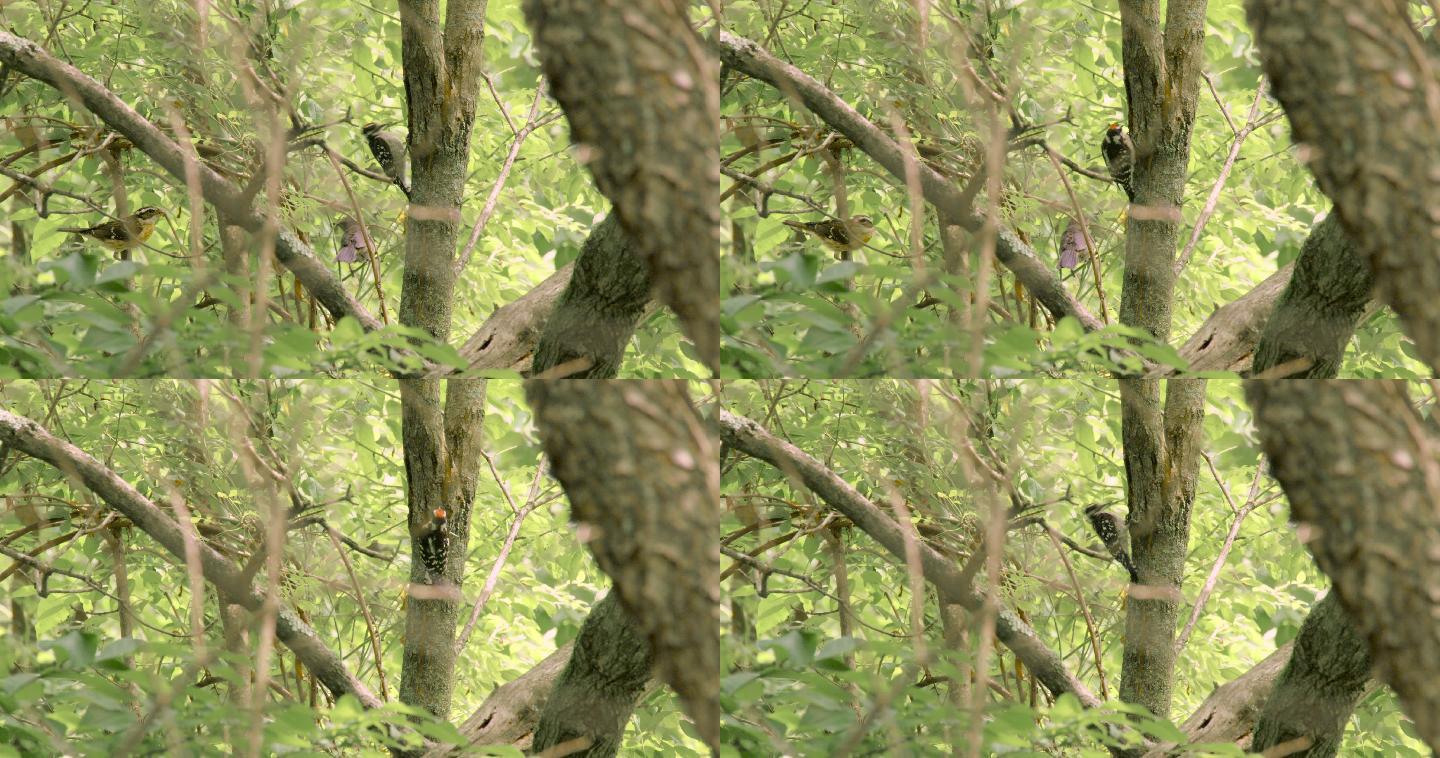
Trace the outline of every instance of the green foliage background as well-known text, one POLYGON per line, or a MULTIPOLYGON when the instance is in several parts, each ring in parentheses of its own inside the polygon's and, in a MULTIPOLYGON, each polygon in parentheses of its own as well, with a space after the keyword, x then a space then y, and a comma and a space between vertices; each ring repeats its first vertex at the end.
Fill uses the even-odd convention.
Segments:
MULTIPOLYGON (((769 0, 738 0, 726 6, 727 26, 814 77, 884 130, 901 120, 917 145, 939 151, 941 165, 966 177, 990 131, 977 113, 973 70, 1005 85, 1016 113, 1029 123, 1049 125, 1040 135, 1064 157, 1104 173, 1098 147, 1108 122, 1126 122, 1119 13, 1114 4, 1061 0, 932 2, 923 45, 916 3, 906 0, 838 0, 798 4, 769 0), (990 49, 994 57, 966 55, 966 49, 990 49)), ((835 376, 848 365, 847 376, 933 376, 965 366, 960 357, 979 348, 987 372, 996 376, 1100 369, 1081 351, 1118 337, 1082 336, 1077 324, 1053 329, 1026 304, 1016 305, 1013 277, 1004 272, 989 290, 1010 318, 991 317, 979 347, 944 312, 950 306, 968 307, 976 276, 945 276, 921 293, 908 289, 916 278, 906 188, 856 148, 842 152, 850 213, 870 215, 879 233, 853 262, 842 262, 813 240, 799 240, 781 220, 822 218, 797 199, 772 195, 763 219, 752 201, 729 199, 723 288, 727 361, 736 376, 835 376), (848 354, 879 317, 894 315, 862 362, 850 366, 848 354), (737 251, 735 231, 753 247, 748 258, 737 251), (924 294, 940 299, 941 306, 914 308, 924 294)), ((1282 117, 1247 137, 1215 211, 1177 284, 1172 339, 1178 346, 1211 314, 1296 257, 1309 229, 1330 207, 1291 148, 1288 123, 1282 117)), ((1216 100, 1242 128, 1261 75, 1240 1, 1216 0, 1208 4, 1204 69, 1213 85, 1200 90, 1180 236, 1182 250, 1228 154, 1234 134, 1216 100)), ((739 77, 722 90, 722 160, 757 138, 781 141, 730 166, 750 174, 762 164, 821 143, 828 126, 769 85, 739 77)), ((1057 261, 1060 238, 1073 211, 1067 190, 1041 148, 1033 147, 1008 154, 999 215, 1047 261, 1057 261)), ((1125 196, 1115 185, 1066 171, 1095 243, 1110 321, 1116 321, 1123 272, 1125 196)), ((1391 313, 1384 311, 1366 320, 1352 342, 1342 369, 1343 377, 1425 376, 1391 313)), ((830 213, 837 213, 832 180, 821 157, 810 152, 759 175, 768 184, 809 198, 830 213)), ((1100 304, 1088 262, 1063 277, 1066 287, 1098 316, 1100 304)), ((927 210, 923 240, 925 265, 932 274, 942 270, 935 214, 927 210)), ((970 242, 971 271, 978 271, 978 243, 970 242)), ((1151 348, 1151 359, 1174 361, 1165 349, 1151 348)), ((1280 108, 1267 96, 1260 112, 1280 108)))
MULTIPOLYGON (((915 685, 928 676, 960 676, 963 661, 950 657, 924 669, 917 668, 911 605, 920 602, 930 651, 943 650, 935 594, 912 597, 905 568, 847 520, 839 519, 856 621, 853 637, 841 636, 836 610, 833 554, 825 538, 826 506, 774 468, 743 456, 722 463, 722 543, 817 583, 820 589, 783 575, 770 575, 763 599, 751 582, 729 578, 721 585, 728 604, 722 622, 722 709, 727 743, 766 755, 777 738, 829 755, 845 742, 860 715, 873 716, 851 754, 946 754, 953 738, 966 745, 969 713, 949 702, 945 684, 915 685), (759 532, 744 531, 746 506, 770 520, 759 532), (755 640, 738 630, 737 613, 754 625, 755 640)), ((864 382, 729 382, 722 395, 726 409, 756 420, 825 464, 889 514, 892 495, 902 498, 922 533, 961 562, 975 544, 986 515, 966 474, 968 453, 956 435, 954 408, 931 389, 922 403, 914 384, 881 380, 864 382)), ((1097 545, 1080 511, 1088 503, 1114 501, 1123 515, 1124 482, 1118 391, 1109 382, 1032 381, 962 383, 952 389, 976 413, 974 446, 995 450, 1019 492, 1034 503, 1049 503, 1037 515, 1079 544, 1097 545)), ((1329 585, 1288 526, 1286 501, 1281 497, 1249 514, 1176 668, 1173 717, 1182 722, 1218 685, 1234 678, 1296 635, 1307 612, 1329 585)), ((1098 696, 1116 701, 1124 631, 1123 570, 1066 549, 1075 582, 1042 529, 1032 526, 1007 533, 999 594, 1098 696), (1093 615, 1107 687, 1102 690, 1079 597, 1093 615)), ((1220 551, 1233 517, 1219 483, 1243 506, 1260 458, 1239 382, 1211 381, 1205 411, 1203 448, 1215 466, 1201 462, 1180 613, 1182 627, 1220 551)), ((1017 680, 1015 657, 999 645, 987 672, 1006 691, 986 699, 982 754, 1108 756, 1084 725, 1123 720, 1121 704, 1086 712, 1071 698, 1051 703, 1027 675, 1017 680)), ((1352 717, 1341 754, 1366 757, 1427 755, 1388 690, 1380 688, 1365 699, 1352 717)), ((1151 718, 1143 726, 1153 737, 1170 740, 1181 736, 1173 724, 1151 718)), ((1185 755, 1239 755, 1233 747, 1191 747, 1185 755)), ((974 618, 967 613, 968 652, 977 648, 974 618)), ((1260 485, 1278 493, 1278 486, 1267 478, 1260 485)))
MULTIPOLYGON (((132 702, 149 711, 154 697, 174 691, 174 711, 142 732, 141 748, 209 754, 246 742, 250 716, 227 698, 225 686, 193 686, 206 675, 233 678, 239 660, 229 657, 186 679, 182 672, 193 658, 186 569, 125 520, 109 520, 111 512, 49 465, 11 456, 0 471, 0 542, 63 570, 92 578, 112 595, 102 595, 76 578, 52 574, 44 597, 0 558, 7 601, 0 614, 0 756, 45 753, 65 744, 108 755, 137 721, 132 702), (113 584, 114 562, 104 537, 111 526, 125 543, 136 625, 133 638, 121 637, 113 584), (11 602, 24 610, 38 639, 19 638, 11 624, 11 602), (46 525, 37 532, 23 528, 31 509, 46 525)), ((339 532, 394 558, 385 562, 349 551, 361 593, 376 623, 390 700, 399 688, 409 556, 398 392, 392 384, 345 381, 218 383, 202 403, 195 384, 167 381, 119 383, 65 382, 0 384, 0 406, 35 419, 108 465, 164 508, 172 486, 183 496, 206 540, 240 564, 256 547, 268 516, 242 474, 233 407, 222 392, 274 419, 271 446, 277 459, 287 461, 299 491, 325 506, 320 512, 339 532)), ((568 525, 568 504, 548 476, 540 482, 554 499, 530 514, 467 645, 457 659, 453 717, 458 724, 497 686, 516 678, 576 635, 590 608, 610 587, 568 525)), ((499 479, 481 466, 460 618, 463 622, 498 554, 513 519, 501 483, 523 507, 541 453, 518 382, 491 381, 488 389, 484 446, 499 479)), ((321 527, 290 531, 279 593, 378 695, 380 681, 357 591, 321 527)), ((266 703, 263 755, 332 748, 350 755, 386 753, 366 727, 416 714, 394 702, 381 712, 363 712, 357 703, 328 704, 326 694, 296 686, 293 655, 278 645, 271 673, 294 697, 273 697, 266 703)), ((698 744, 684 733, 675 701, 663 687, 647 698, 631 721, 624 743, 638 755, 692 754, 698 744)), ((208 589, 203 605, 209 646, 220 646, 215 592, 208 589)), ((456 740, 453 727, 431 722, 423 732, 434 739, 456 740)))
MULTIPOLYGON (((358 129, 367 121, 405 123, 399 18, 393 5, 322 0, 273 4, 236 0, 211 4, 202 46, 194 4, 169 1, 71 4, 18 0, 0 6, 0 24, 30 39, 98 80, 168 133, 179 118, 199 145, 219 151, 218 163, 247 178, 271 137, 255 104, 254 75, 275 86, 309 125, 336 123, 321 135, 341 154, 372 171, 376 168, 358 129)), ((375 368, 369 349, 417 336, 396 328, 364 336, 356 325, 311 329, 309 307, 294 305, 292 277, 283 274, 285 304, 295 320, 270 320, 256 356, 249 335, 233 327, 217 309, 189 310, 201 292, 231 303, 237 282, 225 277, 199 288, 199 268, 186 260, 190 219, 186 188, 135 149, 120 153, 130 208, 157 205, 172 213, 131 263, 116 262, 106 250, 55 230, 105 221, 74 198, 51 196, 46 218, 18 195, 0 204, 0 218, 15 222, 32 239, 31 264, 0 257, 0 375, 160 375, 287 375, 375 368), (139 365, 132 365, 136 326, 143 334, 169 322, 139 365)), ((529 136, 470 261, 457 282, 452 341, 461 342, 497 308, 516 299, 577 255, 589 230, 608 210, 584 169, 570 156, 566 121, 559 117, 529 136)), ((517 0, 493 0, 488 7, 483 63, 490 82, 479 95, 460 236, 461 251, 509 150, 513 128, 521 129, 541 78, 517 0)), ((115 135, 52 88, 10 73, 0 84, 0 160, 23 147, 17 127, 31 126, 58 144, 8 165, 24 174, 79 149, 82 156, 39 175, 40 179, 113 211, 112 186, 99 155, 83 153, 115 135)), ((378 318, 379 304, 368 265, 334 262, 341 241, 333 222, 351 205, 323 151, 312 148, 290 153, 279 203, 283 221, 344 279, 346 288, 378 318)), ((399 304, 405 199, 398 189, 346 172, 378 250, 386 301, 392 324, 399 304)), ((659 309, 642 324, 623 363, 628 376, 699 375, 668 312, 659 309)), ((208 209, 203 220, 205 268, 214 273, 221 267, 216 220, 208 209)), ((433 361, 458 362, 453 349, 436 345, 424 351, 433 361)), ((0 224, 0 250, 13 246, 9 224, 0 224)), ((547 98, 540 114, 559 112, 547 98)), ((273 277, 264 284, 279 295, 273 277)))

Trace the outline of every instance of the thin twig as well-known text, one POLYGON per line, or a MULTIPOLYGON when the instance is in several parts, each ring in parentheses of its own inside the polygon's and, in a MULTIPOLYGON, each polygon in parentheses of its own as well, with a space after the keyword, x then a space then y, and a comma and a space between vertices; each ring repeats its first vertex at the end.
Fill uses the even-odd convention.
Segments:
POLYGON ((1175 651, 1177 655, 1183 650, 1205 605, 1217 582, 1219 574, 1238 535, 1242 522, 1261 503, 1255 499, 1264 465, 1258 467, 1246 504, 1237 509, 1227 487, 1215 468, 1213 460, 1209 454, 1201 452, 1224 497, 1234 514, 1228 533, 1219 553, 1193 606, 1190 617, 1175 644, 1175 651))
POLYGON ((465 627, 455 643, 455 651, 458 656, 468 641, 475 625, 498 582, 498 578, 507 560, 525 519, 540 503, 532 502, 517 512, 511 523, 509 531, 493 564, 480 593, 474 603, 465 627))
POLYGON ((1108 325, 1108 309, 1103 288, 1100 268, 1093 238, 1090 233, 1088 223, 1067 176, 1061 169, 1060 155, 1046 146, 1046 153, 1055 169, 1065 189, 1085 241, 1099 300, 1101 320, 1108 325))
MULTIPOLYGON (((454 271, 457 276, 465 267, 472 256, 475 245, 497 206, 499 195, 505 186, 522 144, 532 132, 558 117, 558 114, 551 114, 542 119, 536 120, 545 89, 543 84, 537 89, 528 114, 526 125, 517 132, 511 124, 513 136, 508 154, 492 187, 480 214, 473 225, 465 251, 454 264, 454 271)), ((506 114, 507 124, 510 117, 506 114)))
POLYGON ((338 531, 327 525, 326 532, 344 566, 365 619, 369 638, 371 642, 375 665, 379 681, 379 695, 382 700, 388 701, 386 678, 383 669, 383 657, 375 627, 375 623, 352 565, 342 547, 342 537, 338 531))
MULTIPOLYGON (((1098 637, 1093 618, 1085 599, 1085 594, 1064 551, 1061 547, 1062 537, 1054 528, 1046 524, 1044 528, 1054 546, 1075 591, 1075 596, 1086 622, 1089 641, 1091 645, 1099 680, 1101 698, 1108 699, 1107 687, 1098 637)), ((1065 542, 1069 542, 1069 537, 1064 537, 1065 542)))
MULTIPOLYGON (((1235 132, 1230 149, 1204 206, 1196 222, 1189 240, 1183 252, 1174 265, 1174 272, 1178 275, 1185 267, 1191 258, 1206 225, 1217 207, 1219 199, 1245 140, 1252 132, 1271 122, 1276 114, 1262 118, 1258 118, 1261 105, 1266 87, 1263 79, 1257 89, 1247 116, 1247 123, 1240 130, 1235 130, 1232 122, 1231 129, 1235 132)), ((1226 118, 1228 123, 1229 117, 1227 112, 1226 118)), ((1209 260, 1213 260, 1213 252, 1209 260)))
POLYGON ((374 284, 379 303, 379 307, 382 323, 388 324, 388 314, 383 289, 381 285, 381 275, 378 263, 376 247, 365 223, 357 200, 352 189, 340 168, 340 156, 332 149, 325 145, 325 151, 335 169, 350 202, 354 217, 361 231, 367 250, 367 257, 371 267, 374 284))

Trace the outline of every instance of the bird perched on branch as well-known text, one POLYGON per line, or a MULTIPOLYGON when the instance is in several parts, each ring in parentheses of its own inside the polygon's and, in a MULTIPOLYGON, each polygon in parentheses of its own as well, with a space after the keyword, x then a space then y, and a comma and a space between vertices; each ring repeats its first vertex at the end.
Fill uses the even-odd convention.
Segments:
POLYGON ((158 219, 166 212, 157 207, 147 206, 124 218, 107 222, 86 228, 61 228, 59 231, 82 235, 98 241, 111 250, 117 252, 136 248, 152 235, 158 219))
POLYGON ((1118 122, 1112 122, 1108 127, 1101 146, 1101 151, 1111 178, 1124 190, 1129 200, 1133 202, 1135 197, 1133 182, 1134 156, 1134 144, 1118 122))
POLYGON ((364 125, 361 130, 366 139, 368 146, 384 174, 401 189, 408 199, 410 195, 410 189, 407 178, 408 172, 408 159, 405 141, 393 132, 385 131, 381 125, 373 122, 364 125))
POLYGON ((1093 504, 1083 509, 1091 526, 1112 558, 1127 570, 1131 583, 1139 583, 1137 568, 1132 559, 1129 548, 1129 536, 1127 526, 1119 517, 1105 509, 1104 504, 1093 504))
POLYGON ((830 219, 811 222, 783 221, 786 225, 817 237, 828 247, 837 252, 845 253, 860 249, 873 237, 875 230, 873 222, 867 215, 852 216, 848 223, 830 219))
POLYGON ((365 235, 359 222, 352 217, 342 215, 336 222, 336 226, 340 233, 342 244, 336 255, 336 260, 340 262, 354 263, 360 259, 360 251, 368 249, 365 235))
POLYGON ((449 535, 448 530, 448 513, 443 507, 437 507, 431 511, 431 518, 415 534, 416 553, 425 566, 431 583, 435 583, 444 576, 447 559, 449 535))

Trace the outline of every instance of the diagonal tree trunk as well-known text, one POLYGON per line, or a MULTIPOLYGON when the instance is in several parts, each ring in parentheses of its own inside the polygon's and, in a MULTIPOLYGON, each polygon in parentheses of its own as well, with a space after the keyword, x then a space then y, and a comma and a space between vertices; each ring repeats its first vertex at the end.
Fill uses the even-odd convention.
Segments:
POLYGON ((1440 58, 1416 32, 1407 2, 1387 0, 1358 4, 1344 0, 1246 0, 1246 12, 1255 33, 1262 64, 1291 123, 1295 141, 1305 148, 1306 163, 1334 204, 1341 224, 1373 272, 1379 298, 1395 309, 1421 356, 1433 370, 1440 370, 1440 303, 1432 294, 1440 288, 1440 259, 1434 208, 1440 207, 1440 58))
MULTIPOLYGON (((156 505, 113 471, 77 447, 56 437, 33 420, 0 409, 0 445, 18 450, 46 462, 94 493, 108 506, 126 517, 183 564, 186 554, 185 539, 178 524, 156 505)), ((315 631, 289 608, 281 604, 275 615, 275 634, 334 696, 352 695, 366 708, 380 707, 381 702, 368 687, 348 670, 339 655, 325 645, 315 631)), ((242 569, 203 542, 198 547, 201 569, 206 580, 215 585, 224 600, 254 611, 265 605, 266 595, 255 588, 242 569)))
POLYGON ((1261 443, 1290 502, 1293 516, 1320 568, 1334 581, 1334 592, 1359 637, 1364 640, 1380 678, 1392 687, 1423 738, 1432 748, 1440 748, 1440 642, 1434 619, 1440 616, 1440 582, 1435 545, 1440 544, 1440 519, 1434 506, 1440 499, 1440 433, 1412 404, 1400 382, 1247 381, 1246 394, 1254 410, 1261 443))
MULTIPOLYGON (((691 406, 683 382, 617 382, 530 380, 525 385, 543 444, 572 507, 572 517, 579 524, 600 567, 614 580, 619 600, 653 653, 659 677, 676 691, 704 741, 717 751, 719 739, 719 494, 717 445, 709 426, 691 406)), ((583 665, 585 654, 578 649, 571 666, 583 665)), ((648 657, 651 653, 634 649, 626 655, 648 657)))
POLYGON ((689 3, 678 0, 527 0, 524 9, 548 80, 570 123, 573 141, 579 146, 601 192, 613 201, 619 221, 647 265, 660 300, 675 312, 704 364, 714 372, 719 368, 719 118, 718 65, 688 20, 689 3))

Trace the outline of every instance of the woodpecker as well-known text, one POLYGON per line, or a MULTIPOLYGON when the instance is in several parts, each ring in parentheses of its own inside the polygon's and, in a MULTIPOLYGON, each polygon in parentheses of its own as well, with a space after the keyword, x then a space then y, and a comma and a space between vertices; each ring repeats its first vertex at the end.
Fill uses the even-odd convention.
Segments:
POLYGON ((425 566, 431 582, 434 583, 443 577, 447 559, 449 536, 447 526, 447 511, 442 507, 436 507, 431 514, 432 518, 415 533, 415 549, 416 553, 425 566))
POLYGON ((87 236, 100 242, 109 249, 116 252, 135 248, 149 238, 153 232, 159 217, 166 213, 158 207, 147 206, 122 219, 107 222, 86 228, 61 228, 59 231, 87 236))
POLYGON ((370 150, 385 175, 401 189, 408 199, 410 195, 410 188, 407 182, 408 166, 408 158, 404 140, 392 132, 384 131, 380 124, 372 122, 364 125, 362 130, 370 150))
POLYGON ((828 247, 837 252, 850 252, 861 248, 873 237, 875 230, 873 222, 867 215, 852 216, 848 223, 843 223, 837 220, 825 220, 809 222, 783 221, 786 225, 817 237, 828 247))
POLYGON ((1134 148, 1132 141, 1118 122, 1112 122, 1108 127, 1101 145, 1101 151, 1111 178, 1124 190, 1129 200, 1133 202, 1135 197, 1133 182, 1134 148))
POLYGON ((1127 570, 1131 583, 1138 583, 1139 579, 1137 570, 1129 551, 1129 537, 1127 528, 1120 518, 1106 510, 1102 504, 1093 504, 1084 509, 1092 528, 1100 539, 1108 553, 1127 570))

